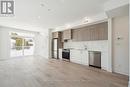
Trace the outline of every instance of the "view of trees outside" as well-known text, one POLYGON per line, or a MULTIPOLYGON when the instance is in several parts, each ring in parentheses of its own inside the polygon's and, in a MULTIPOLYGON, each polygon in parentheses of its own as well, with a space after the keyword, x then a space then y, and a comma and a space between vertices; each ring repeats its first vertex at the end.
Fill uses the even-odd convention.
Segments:
POLYGON ((32 38, 28 38, 19 36, 17 33, 11 33, 11 55, 12 57, 17 56, 30 55, 34 54, 33 53, 34 47, 34 43, 32 38))

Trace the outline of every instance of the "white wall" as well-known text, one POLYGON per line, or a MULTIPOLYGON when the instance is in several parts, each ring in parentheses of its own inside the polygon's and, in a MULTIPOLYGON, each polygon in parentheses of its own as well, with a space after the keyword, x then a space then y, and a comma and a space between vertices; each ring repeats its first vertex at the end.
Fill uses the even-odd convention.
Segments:
POLYGON ((41 32, 36 34, 35 37, 35 50, 34 54, 38 56, 44 57, 45 58, 49 58, 49 30, 44 30, 41 32))
POLYGON ((64 43, 64 48, 68 48, 81 49, 85 49, 85 45, 87 47, 88 51, 101 51, 102 55, 101 56, 101 65, 102 69, 109 71, 108 55, 108 41, 106 40, 102 40, 104 41, 86 41, 78 42, 80 41, 76 42, 71 41, 64 43))
POLYGON ((128 67, 129 69, 129 42, 128 38, 129 40, 128 36, 129 32, 129 27, 128 29, 129 25, 129 20, 128 16, 121 16, 123 17, 119 17, 113 18, 112 24, 113 26, 113 39, 112 37, 113 41, 113 45, 112 43, 113 47, 113 70, 114 72, 126 75, 128 75, 129 71, 128 67), (121 38, 119 41, 118 38, 121 38))
POLYGON ((35 46, 34 55, 36 55, 46 58, 48 58, 49 53, 48 48, 48 30, 41 31, 40 33, 29 31, 24 30, 20 30, 12 28, 6 27, 0 27, 0 59, 9 59, 10 57, 10 39, 9 32, 11 31, 15 32, 30 33, 35 35, 35 39, 34 37, 35 41, 35 46))
POLYGON ((10 45, 9 41, 10 43, 9 39, 9 35, 8 30, 0 27, 0 59, 8 59, 10 55, 10 48, 9 50, 10 46, 9 43, 10 45))
MULTIPOLYGON (((129 80, 128 87, 130 87, 130 26, 129 28, 129 80)), ((129 21, 130 19, 130 4, 129 6, 129 21)), ((129 0, 129 4, 130 2, 130 0, 129 0)), ((130 25, 130 21, 129 24, 130 25)))
POLYGON ((10 44, 10 39, 9 32, 19 32, 31 34, 36 34, 33 32, 28 31, 13 29, 15 28, 4 27, 0 27, 0 59, 6 59, 10 58, 10 47, 11 49, 10 44))

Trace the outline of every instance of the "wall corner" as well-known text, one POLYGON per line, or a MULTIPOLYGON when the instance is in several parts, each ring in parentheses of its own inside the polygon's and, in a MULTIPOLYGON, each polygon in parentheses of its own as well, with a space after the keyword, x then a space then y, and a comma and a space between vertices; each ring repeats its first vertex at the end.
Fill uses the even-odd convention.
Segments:
POLYGON ((112 72, 112 19, 110 17, 108 20, 108 55, 109 53, 108 60, 108 71, 111 72, 112 72))

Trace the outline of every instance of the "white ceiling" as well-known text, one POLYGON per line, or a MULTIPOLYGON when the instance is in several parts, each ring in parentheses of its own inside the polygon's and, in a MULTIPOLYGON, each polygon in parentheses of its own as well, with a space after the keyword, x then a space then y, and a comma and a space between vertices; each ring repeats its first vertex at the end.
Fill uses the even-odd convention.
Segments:
POLYGON ((22 29, 23 28, 34 29, 38 28, 45 29, 56 28, 54 27, 60 26, 71 23, 72 22, 79 20, 85 17, 90 17, 100 13, 104 12, 104 10, 103 6, 106 1, 110 1, 108 0, 15 0, 15 16, 13 17, 0 17, 0 25, 12 27, 18 27, 22 29))

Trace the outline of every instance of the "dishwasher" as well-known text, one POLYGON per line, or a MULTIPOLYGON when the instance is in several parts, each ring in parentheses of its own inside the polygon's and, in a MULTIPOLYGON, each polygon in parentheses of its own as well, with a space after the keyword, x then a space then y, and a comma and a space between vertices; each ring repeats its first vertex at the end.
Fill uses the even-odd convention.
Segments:
POLYGON ((101 68, 101 52, 99 51, 89 51, 89 66, 98 67, 96 68, 101 68))

